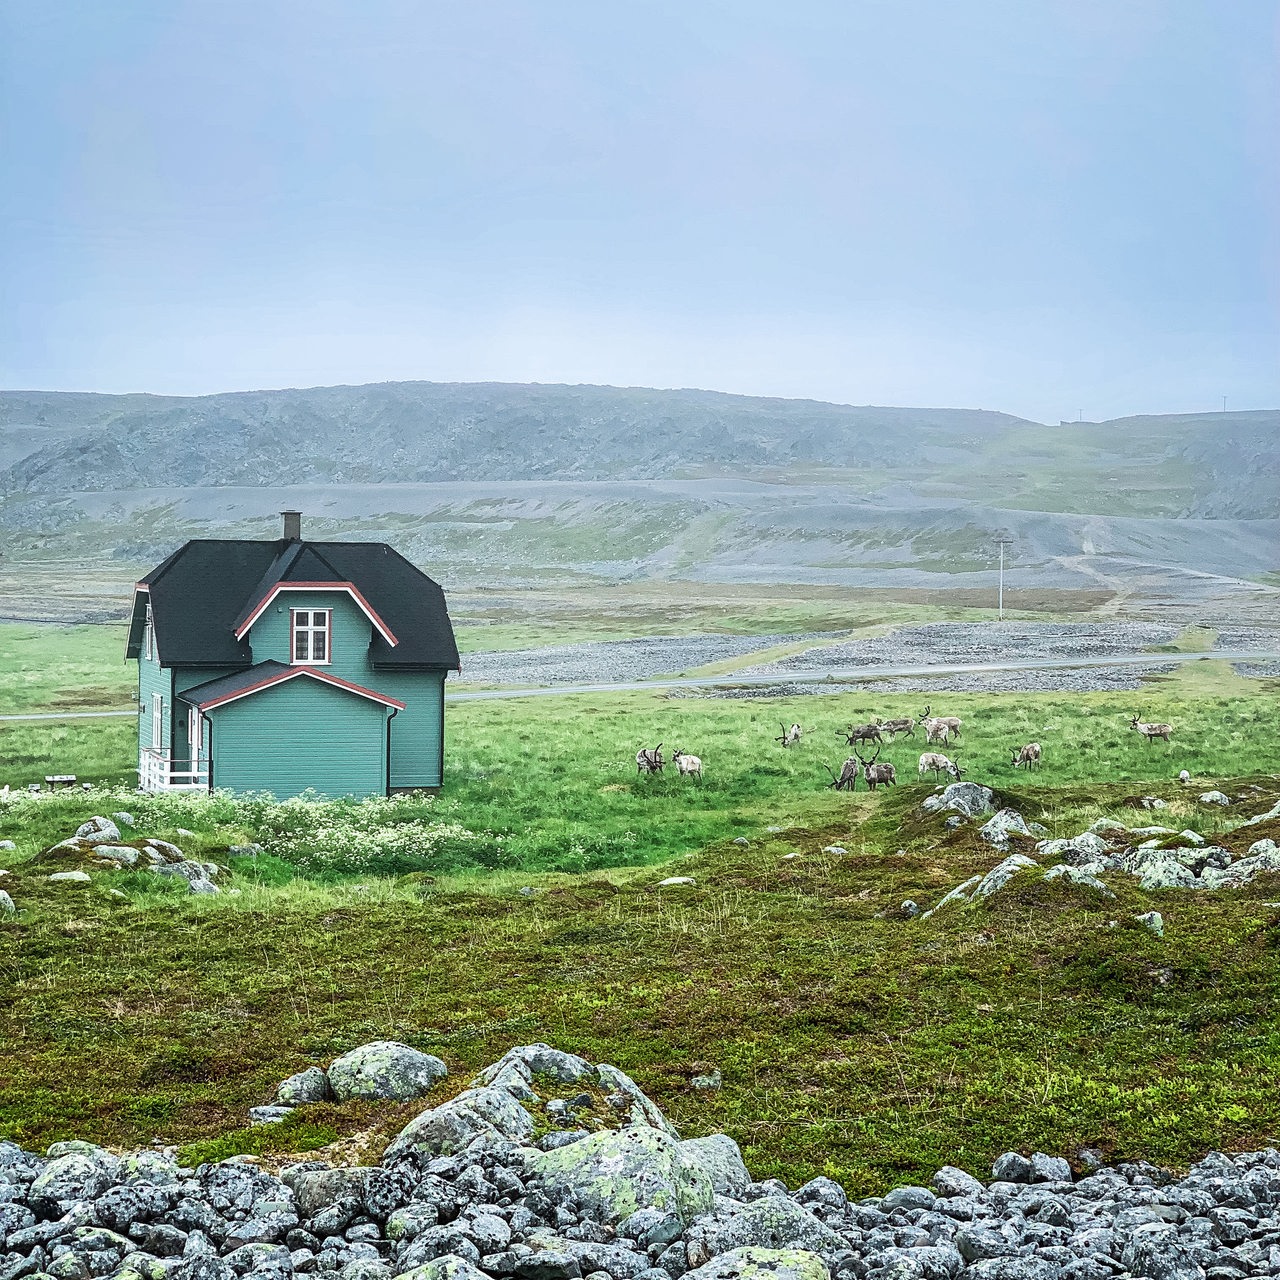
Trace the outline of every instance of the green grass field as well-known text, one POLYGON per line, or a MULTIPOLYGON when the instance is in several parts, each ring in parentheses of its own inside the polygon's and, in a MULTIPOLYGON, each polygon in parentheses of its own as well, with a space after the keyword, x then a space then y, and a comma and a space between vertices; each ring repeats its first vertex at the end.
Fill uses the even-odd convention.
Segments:
MULTIPOLYGON (((412 1104, 314 1105, 280 1128, 244 1130, 245 1115, 284 1075, 370 1038, 397 1038, 443 1055, 453 1071, 448 1090, 512 1045, 540 1038, 631 1071, 689 1135, 723 1130, 741 1141, 754 1172, 798 1182, 822 1171, 861 1193, 920 1179, 947 1161, 981 1172, 1005 1148, 1073 1153, 1081 1146, 1180 1165, 1213 1148, 1250 1149, 1280 1136, 1280 885, 1274 877, 1223 893, 1147 892, 1115 873, 1113 900, 1030 873, 991 901, 918 922, 901 911, 907 898, 925 905, 1000 858, 967 828, 949 832, 917 809, 934 784, 915 779, 921 737, 890 746, 903 785, 874 795, 832 792, 822 768, 847 754, 835 728, 874 715, 919 714, 921 697, 849 692, 787 700, 675 698, 653 693, 451 704, 445 792, 437 799, 312 806, 105 791, 0 799, 0 836, 18 846, 0 859, 20 913, 0 924, 0 1133, 33 1147, 71 1136, 129 1145, 158 1140, 187 1144, 189 1158, 318 1148, 336 1140, 370 1158, 416 1109, 412 1104), (129 808, 142 834, 175 839, 190 855, 230 864, 220 897, 194 898, 146 874, 97 872, 87 888, 48 882, 70 855, 48 849, 93 813, 129 808), (659 741, 703 756, 706 780, 636 777, 634 751, 659 741), (772 739, 793 718, 807 729, 802 745, 783 751, 772 739), (725 1076, 719 1093, 694 1093, 691 1077, 714 1066, 725 1076), (1165 938, 1155 938, 1132 919, 1150 908, 1165 914, 1165 938), (256 838, 271 851, 254 859, 227 851, 256 838), (691 874, 695 888, 659 890, 658 879, 691 874)), ((1159 819, 1242 850, 1280 827, 1233 828, 1280 797, 1272 724, 1280 708, 1280 682, 1239 679, 1225 664, 1203 661, 1150 680, 1139 694, 928 695, 936 710, 964 717, 959 756, 970 773, 1057 835, 1073 834, 1104 813, 1137 822, 1128 800, 1149 793, 1168 799, 1159 819), (1174 745, 1148 745, 1126 726, 1135 709, 1175 724, 1174 745), (1014 773, 1007 748, 1035 738, 1046 750, 1038 775, 1014 773), (1195 800, 1215 784, 1244 799, 1225 810, 1195 800)), ((126 719, 0 724, 0 782, 17 786, 55 767, 107 785, 129 779, 137 727, 126 719)))

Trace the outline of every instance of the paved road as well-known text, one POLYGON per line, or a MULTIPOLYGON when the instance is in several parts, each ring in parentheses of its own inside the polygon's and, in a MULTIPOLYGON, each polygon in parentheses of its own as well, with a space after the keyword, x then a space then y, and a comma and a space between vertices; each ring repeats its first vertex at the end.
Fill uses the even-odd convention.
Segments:
MULTIPOLYGON (((1235 663, 1280 660, 1280 653, 1269 651, 1223 651, 1151 654, 1087 658, 1075 657, 1037 658, 968 664, 939 664, 908 666, 880 665, 844 668, 789 671, 784 674, 687 677, 629 682, 455 691, 446 695, 446 700, 455 702, 703 687, 727 687, 843 683, 879 679, 1009 671, 1124 666, 1132 667, 1155 666, 1210 659, 1235 663)), ((111 711, 32 713, 0 715, 0 722, 136 717, 135 710, 111 711)))

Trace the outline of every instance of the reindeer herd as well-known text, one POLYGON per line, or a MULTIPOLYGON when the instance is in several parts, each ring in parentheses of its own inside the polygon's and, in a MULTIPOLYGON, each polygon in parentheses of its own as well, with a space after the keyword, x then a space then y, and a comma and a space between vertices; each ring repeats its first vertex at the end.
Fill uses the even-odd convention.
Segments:
MULTIPOLYGON (((888 720, 878 719, 835 731, 853 751, 838 771, 823 763, 831 779, 830 786, 840 791, 854 791, 860 775, 870 792, 880 786, 898 784, 895 764, 878 761, 882 748, 902 736, 914 738, 917 726, 924 730, 925 746, 947 745, 962 738, 963 721, 957 716, 935 716, 928 704, 919 718, 905 717, 888 720), (874 744, 874 753, 867 759, 858 747, 874 744)), ((918 757, 918 778, 931 774, 935 782, 945 776, 959 782, 965 773, 958 761, 939 751, 927 750, 918 757)), ((1011 747, 1010 768, 1032 771, 1039 769, 1043 752, 1040 743, 1033 742, 1011 747)), ((666 763, 660 742, 653 748, 642 748, 635 756, 638 775, 662 774, 666 763)), ((1136 714, 1129 725, 1150 743, 1158 738, 1170 745, 1173 726, 1162 722, 1145 722, 1136 714)), ((676 749, 671 755, 680 776, 703 778, 702 760, 698 756, 676 749)), ((781 733, 772 739, 785 749, 800 746, 806 732, 799 723, 780 722, 781 733)))

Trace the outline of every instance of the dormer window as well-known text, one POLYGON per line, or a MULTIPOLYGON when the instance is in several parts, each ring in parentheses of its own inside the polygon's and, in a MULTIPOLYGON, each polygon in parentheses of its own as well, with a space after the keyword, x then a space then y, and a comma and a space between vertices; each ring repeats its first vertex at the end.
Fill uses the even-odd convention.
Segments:
POLYGON ((330 663, 330 644, 331 610, 292 610, 292 664, 318 665, 330 663))

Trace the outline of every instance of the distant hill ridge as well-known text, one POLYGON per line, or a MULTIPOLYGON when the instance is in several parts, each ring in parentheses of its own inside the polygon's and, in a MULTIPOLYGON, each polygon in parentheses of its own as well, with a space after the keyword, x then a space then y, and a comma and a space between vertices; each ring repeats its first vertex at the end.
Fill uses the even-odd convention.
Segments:
POLYGON ((982 490, 984 474, 997 486, 1045 468, 1059 474, 1065 466, 1081 486, 1110 483, 1117 468, 1151 478, 1162 514, 1255 517, 1274 514, 1280 455, 1280 411, 1132 417, 1111 422, 1047 426, 989 410, 855 406, 704 391, 532 384, 407 382, 214 394, 200 397, 0 391, 0 493, 12 496, 144 488, 492 480, 603 480, 824 469, 871 470, 897 482, 944 481, 955 471, 969 497, 982 490))

